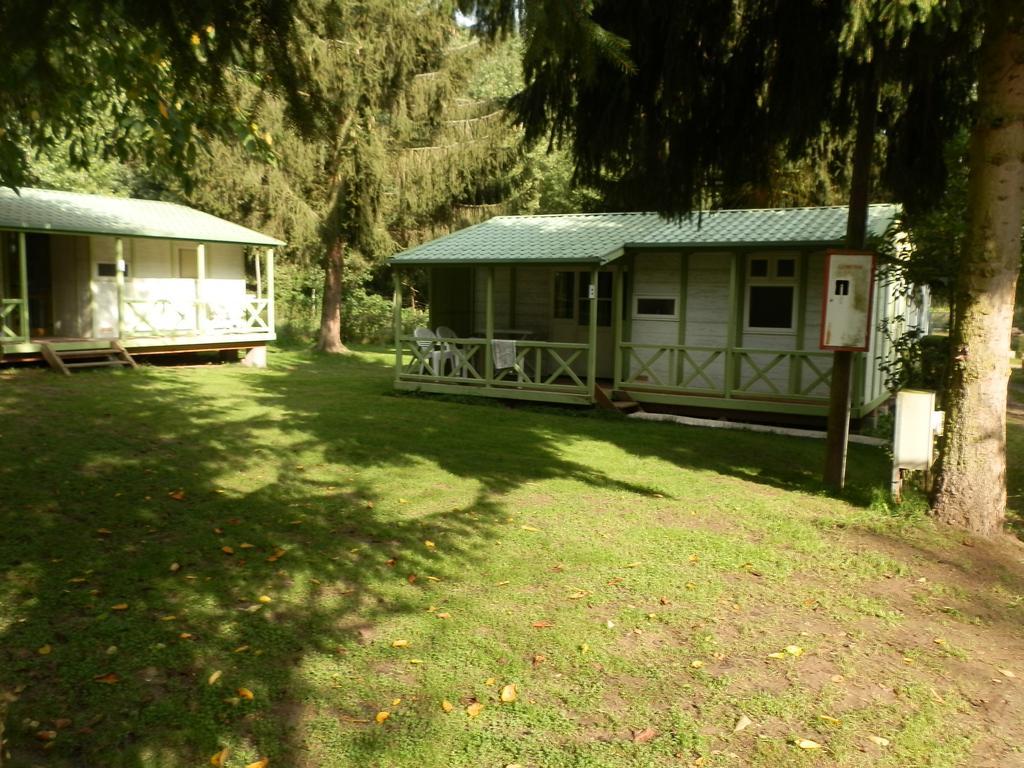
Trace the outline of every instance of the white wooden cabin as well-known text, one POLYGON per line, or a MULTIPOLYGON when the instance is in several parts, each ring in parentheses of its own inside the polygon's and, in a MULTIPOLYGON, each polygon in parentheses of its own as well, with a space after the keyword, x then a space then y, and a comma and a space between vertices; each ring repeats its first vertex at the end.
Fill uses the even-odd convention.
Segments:
POLYGON ((192 208, 171 203, 34 189, 0 189, 0 353, 5 361, 38 357, 44 345, 57 350, 85 350, 92 343, 115 340, 134 355, 203 350, 261 350, 274 338, 273 251, 281 241, 192 208))
MULTIPOLYGON (((650 213, 498 217, 395 256, 390 262, 396 270, 426 269, 429 275, 431 327, 446 326, 458 336, 436 346, 443 354, 430 355, 425 345, 396 331, 395 387, 399 389, 586 404, 626 398, 642 403, 703 409, 825 416, 833 353, 819 349, 825 253, 844 244, 846 207, 714 211, 675 222, 650 213), (500 369, 494 359, 494 339, 514 342, 516 363, 500 369)), ((869 414, 889 397, 881 366, 893 353, 882 325, 923 322, 920 310, 880 277, 875 291, 870 349, 855 356, 853 417, 869 414)), ((877 242, 897 215, 893 205, 872 205, 868 215, 868 232, 877 242)), ((401 280, 397 280, 396 301, 401 302, 401 280)))

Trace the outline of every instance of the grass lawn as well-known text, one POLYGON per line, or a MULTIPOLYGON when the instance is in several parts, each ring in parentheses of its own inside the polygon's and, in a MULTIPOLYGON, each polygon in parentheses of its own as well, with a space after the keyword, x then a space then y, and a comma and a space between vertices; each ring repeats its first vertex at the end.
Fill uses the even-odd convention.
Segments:
MULTIPOLYGON (((639 422, 604 414, 392 394, 388 355, 367 351, 338 360, 278 351, 266 372, 223 366, 75 374, 71 379, 32 369, 0 375, 0 708, 6 707, 7 766, 202 767, 226 747, 224 766, 241 768, 266 756, 273 767, 811 766, 1007 766, 1024 764, 1024 550, 1016 540, 981 541, 935 527, 914 504, 893 510, 884 502, 888 459, 879 449, 851 446, 849 493, 841 500, 823 494, 818 481, 821 441, 639 422)), ((1011 501, 1021 511, 1024 416, 1013 415, 1011 501)))

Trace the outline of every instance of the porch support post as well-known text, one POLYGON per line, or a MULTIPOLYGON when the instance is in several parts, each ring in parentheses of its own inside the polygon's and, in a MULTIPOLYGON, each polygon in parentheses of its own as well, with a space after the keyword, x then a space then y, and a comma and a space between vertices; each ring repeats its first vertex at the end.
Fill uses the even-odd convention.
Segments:
POLYGON ((486 270, 485 297, 485 378, 486 386, 492 386, 494 373, 493 348, 492 342, 494 335, 494 295, 495 269, 494 265, 487 265, 486 270))
POLYGON ((597 267, 593 267, 590 271, 589 304, 588 351, 587 366, 587 384, 589 396, 592 402, 595 396, 597 361, 597 341, 598 277, 599 271, 597 267))
POLYGON ((126 262, 124 256, 124 244, 122 238, 115 238, 115 253, 116 267, 115 274, 118 312, 117 329, 117 334, 119 340, 125 338, 126 324, 125 282, 126 262))
POLYGON ((205 244, 201 243, 197 245, 196 254, 197 279, 196 284, 196 324, 197 332, 201 334, 205 332, 206 322, 206 294, 205 290, 206 262, 205 244))
POLYGON ((263 295, 262 272, 260 256, 261 257, 259 249, 253 249, 253 256, 255 272, 256 286, 256 291, 257 299, 262 299, 263 295))
MULTIPOLYGON (((805 329, 807 309, 808 277, 808 252, 801 252, 797 260, 798 268, 798 285, 796 291, 796 318, 795 329, 796 333, 794 347, 795 351, 803 351, 805 344, 805 329)), ((791 395, 799 396, 802 384, 802 369, 803 361, 800 356, 793 356, 790 361, 789 380, 789 391, 791 395)))
POLYGON ((402 294, 401 275, 398 268, 393 268, 393 326, 395 349, 394 367, 395 379, 399 379, 401 374, 403 357, 402 326, 402 294))
POLYGON ((624 278, 622 264, 616 264, 614 273, 613 314, 612 320, 613 330, 613 389, 617 389, 621 383, 622 375, 622 349, 621 351, 623 318, 624 278))
MULTIPOLYGON (((682 348, 686 343, 686 317, 688 293, 689 252, 682 252, 680 259, 680 268, 679 291, 677 303, 678 318, 677 323, 677 344, 682 348)), ((685 350, 679 350, 673 373, 673 380, 669 383, 675 386, 681 386, 685 380, 685 367, 686 355, 685 350)))
POLYGON ((28 282, 27 269, 27 253, 26 236, 24 232, 18 232, 18 262, 20 295, 21 303, 19 309, 20 334, 27 342, 32 334, 29 325, 28 282))
POLYGON ((274 263, 275 253, 273 248, 266 249, 266 287, 268 303, 267 308, 267 322, 271 334, 276 334, 276 320, 274 270, 274 263))
POLYGON ((743 271, 744 257, 743 253, 735 252, 731 261, 730 269, 729 311, 727 325, 724 395, 727 399, 732 397, 732 390, 737 387, 741 371, 740 362, 736 350, 737 342, 742 331, 742 322, 744 309, 743 284, 743 271))

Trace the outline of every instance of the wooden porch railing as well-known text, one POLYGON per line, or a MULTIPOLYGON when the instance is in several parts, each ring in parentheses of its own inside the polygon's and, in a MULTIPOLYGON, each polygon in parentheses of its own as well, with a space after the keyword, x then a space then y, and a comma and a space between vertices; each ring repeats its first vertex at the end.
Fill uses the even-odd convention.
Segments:
POLYGON ((21 327, 22 319, 21 309, 24 302, 20 299, 13 299, 5 298, 0 300, 0 341, 24 341, 28 339, 27 329, 21 327))
POLYGON ((827 401, 831 372, 831 353, 819 351, 672 345, 657 345, 622 342, 619 351, 623 355, 621 380, 614 383, 617 388, 652 389, 689 394, 712 395, 725 398, 759 396, 783 399, 827 401))
POLYGON ((202 333, 235 334, 271 333, 270 316, 270 299, 246 296, 236 301, 201 302, 197 301, 165 298, 124 298, 125 316, 124 320, 125 336, 138 337, 176 335, 194 335, 202 333))
POLYGON ((538 341, 515 341, 515 365, 499 370, 494 363, 493 351, 484 338, 439 339, 435 341, 402 336, 399 340, 401 361, 397 377, 400 381, 445 383, 455 386, 518 389, 591 397, 594 383, 573 369, 586 368, 589 349, 588 344, 538 341), (486 356, 490 356, 492 365, 488 366, 486 356), (491 377, 487 376, 488 367, 493 370, 491 377))

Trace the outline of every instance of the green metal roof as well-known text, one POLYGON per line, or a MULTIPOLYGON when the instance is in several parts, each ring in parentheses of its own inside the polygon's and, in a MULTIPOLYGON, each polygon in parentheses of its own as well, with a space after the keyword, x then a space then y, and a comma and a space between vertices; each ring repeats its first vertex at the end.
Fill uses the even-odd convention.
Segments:
POLYGON ((8 188, 0 188, 0 229, 33 232, 43 232, 171 239, 267 246, 285 245, 282 241, 206 213, 174 203, 48 190, 21 188, 17 193, 8 188))
MULTIPOLYGON (((847 210, 845 206, 808 208, 715 210, 679 220, 667 219, 655 213, 611 213, 497 217, 398 254, 389 261, 394 264, 555 263, 581 262, 605 264, 621 256, 626 249, 658 248, 815 247, 842 246, 845 237, 847 210)), ((868 216, 868 237, 880 237, 897 214, 897 206, 889 204, 870 205, 868 216)))

